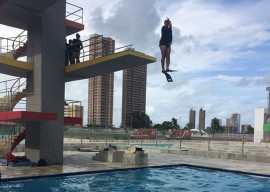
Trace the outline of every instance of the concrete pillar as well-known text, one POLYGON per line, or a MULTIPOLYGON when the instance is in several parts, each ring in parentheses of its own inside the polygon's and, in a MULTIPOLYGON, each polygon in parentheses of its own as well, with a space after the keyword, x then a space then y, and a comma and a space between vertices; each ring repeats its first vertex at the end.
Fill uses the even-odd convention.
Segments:
POLYGON ((263 128, 265 117, 265 109, 263 108, 256 108, 255 110, 254 127, 254 142, 260 143, 259 142, 262 140, 260 139, 264 139, 265 135, 264 134, 263 128))
MULTIPOLYGON (((34 71, 33 74, 29 74, 27 80, 27 91, 30 93, 34 93, 34 95, 27 98, 27 111, 48 112, 52 112, 57 113, 57 120, 53 121, 31 122, 26 124, 26 133, 25 150, 26 156, 33 161, 37 161, 40 159, 45 159, 48 164, 63 164, 63 138, 64 116, 64 103, 65 75, 64 71, 65 61, 65 38, 66 34, 65 27, 65 14, 66 0, 59 0, 53 4, 42 13, 40 19, 35 22, 29 24, 28 29, 28 44, 32 47, 34 67, 34 71)), ((32 58, 28 57, 29 61, 32 58)))

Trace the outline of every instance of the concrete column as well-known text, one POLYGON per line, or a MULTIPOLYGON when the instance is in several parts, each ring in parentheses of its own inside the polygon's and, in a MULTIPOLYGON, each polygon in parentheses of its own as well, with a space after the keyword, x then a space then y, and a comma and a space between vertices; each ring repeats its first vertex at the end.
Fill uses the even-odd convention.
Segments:
POLYGON ((45 159, 48 164, 63 164, 63 138, 64 116, 64 103, 65 75, 64 71, 65 61, 65 38, 66 34, 65 27, 65 12, 66 0, 58 0, 58 1, 45 10, 41 15, 40 19, 35 22, 29 24, 28 29, 28 43, 33 49, 34 72, 27 77, 27 91, 35 94, 27 98, 27 111, 48 112, 52 112, 57 113, 57 121, 44 121, 36 123, 28 123, 26 126, 26 139, 25 148, 26 156, 33 161, 37 161, 40 159, 45 159))
POLYGON ((265 109, 263 108, 256 108, 255 110, 254 127, 254 142, 260 143, 259 142, 262 140, 260 139, 264 139, 265 135, 264 134, 263 128, 265 117, 265 109))

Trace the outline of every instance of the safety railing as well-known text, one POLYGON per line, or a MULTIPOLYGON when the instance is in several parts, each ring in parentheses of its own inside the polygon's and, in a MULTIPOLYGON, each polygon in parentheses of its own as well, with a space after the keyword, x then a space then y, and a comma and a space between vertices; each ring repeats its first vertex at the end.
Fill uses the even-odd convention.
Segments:
POLYGON ((20 123, 18 123, 14 126, 13 126, 9 129, 9 133, 6 138, 6 139, 11 140, 17 135, 21 133, 25 130, 25 128, 24 124, 20 123))
MULTIPOLYGON (((7 80, 0 82, 0 111, 11 111, 26 110, 26 99, 24 98, 28 97, 40 95, 41 94, 38 94, 32 93, 26 90, 26 79, 24 78, 17 78, 13 79, 7 80)), ((39 107, 40 109, 41 104, 39 103, 31 103, 31 105, 34 105, 39 107)))
POLYGON ((26 58, 27 54, 29 57, 29 61, 31 62, 33 61, 32 54, 32 46, 27 43, 27 31, 22 31, 19 35, 15 37, 11 37, 7 38, 0 37, 0 56, 12 58, 16 60, 24 61, 28 60, 26 58))
POLYGON ((90 37, 89 39, 83 40, 79 43, 71 43, 74 42, 72 39, 69 39, 67 44, 66 51, 66 55, 68 63, 66 64, 73 64, 90 60, 96 58, 109 55, 112 54, 126 50, 134 50, 136 49, 132 48, 132 44, 127 45, 116 48, 114 48, 108 47, 108 44, 104 41, 107 41, 107 38, 103 38, 103 35, 97 35, 94 37, 90 37), (76 57, 80 59, 76 59, 76 58, 76 57), (100 47, 104 46, 103 47, 103 48, 100 47))
POLYGON ((79 23, 83 24, 83 8, 73 4, 66 2, 66 19, 79 23))
POLYGON ((15 91, 18 92, 23 91, 21 90, 25 89, 26 85, 26 79, 24 78, 13 78, 15 79, 11 79, 3 81, 0 82, 0 98, 3 98, 1 97, 12 95, 15 91))
POLYGON ((20 47, 26 46, 25 45, 27 41, 27 31, 23 30, 17 37, 16 36, 12 44, 12 47, 13 51, 14 51, 20 47))

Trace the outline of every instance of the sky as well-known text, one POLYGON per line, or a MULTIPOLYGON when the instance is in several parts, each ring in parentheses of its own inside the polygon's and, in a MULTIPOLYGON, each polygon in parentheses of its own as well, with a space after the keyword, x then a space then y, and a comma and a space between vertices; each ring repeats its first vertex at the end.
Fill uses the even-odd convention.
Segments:
MULTIPOLYGON (((101 0, 97 1, 89 0, 69 0, 69 2, 83 8, 83 17, 85 29, 80 32, 82 40, 88 39, 90 35, 95 33, 115 39, 117 47, 132 44, 134 49, 157 58, 157 62, 148 64, 146 100, 146 113, 155 124, 175 118, 180 122, 180 126, 184 127, 189 121, 189 111, 192 107, 196 112, 196 126, 198 126, 198 114, 201 107, 206 111, 206 127, 210 125, 213 118, 221 119, 224 126, 233 113, 239 113, 241 117, 241 124, 250 124, 254 127, 254 116, 255 108, 267 107, 268 93, 265 88, 270 85, 270 14, 269 10, 270 0, 237 0, 233 1, 217 0, 135 0, 101 0), (161 28, 167 16, 172 22, 173 38, 170 68, 179 71, 171 74, 174 82, 168 83, 161 71, 159 42, 161 28)), ((88 80, 66 83, 66 99, 80 100, 84 106, 84 123, 87 123, 87 99, 88 80)), ((113 123, 117 128, 121 123, 122 94, 122 71, 115 72, 113 123)), ((19 33, 12 30, 7 31, 5 26, 0 25, 0 37, 7 37, 19 33)), ((1 79, 8 78, 1 75, 1 79)))

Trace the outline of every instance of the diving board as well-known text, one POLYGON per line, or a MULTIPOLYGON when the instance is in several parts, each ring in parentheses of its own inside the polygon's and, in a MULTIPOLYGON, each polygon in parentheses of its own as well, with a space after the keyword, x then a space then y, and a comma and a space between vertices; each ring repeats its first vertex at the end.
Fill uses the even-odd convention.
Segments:
POLYGON ((70 65, 65 67, 66 77, 66 82, 77 80, 80 80, 90 78, 101 75, 106 74, 117 71, 134 67, 144 65, 151 63, 156 62, 156 58, 145 54, 143 53, 131 50, 127 50, 106 56, 105 56, 93 59, 79 63, 70 65))
POLYGON ((29 62, 18 61, 8 57, 0 56, 0 73, 13 76, 22 77, 27 77, 27 73, 30 72, 32 72, 34 68, 33 64, 29 62))
POLYGON ((0 112, 0 121, 12 121, 16 122, 21 121, 19 122, 28 121, 26 122, 33 121, 52 121, 57 120, 57 114, 55 113, 42 112, 24 111, 9 111, 5 112, 0 112))
POLYGON ((65 21, 66 27, 66 35, 68 36, 76 33, 80 31, 84 30, 84 25, 80 23, 76 22, 66 19, 65 21))

